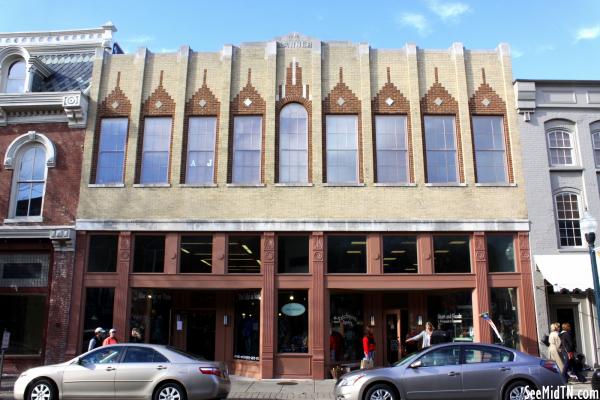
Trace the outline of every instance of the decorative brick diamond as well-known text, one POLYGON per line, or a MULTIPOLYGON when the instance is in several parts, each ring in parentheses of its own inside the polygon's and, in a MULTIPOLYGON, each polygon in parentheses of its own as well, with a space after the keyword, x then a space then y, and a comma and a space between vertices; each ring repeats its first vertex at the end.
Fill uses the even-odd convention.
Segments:
POLYGON ((337 104, 340 106, 344 106, 342 105, 346 102, 345 101, 341 96, 339 99, 338 97, 337 104))
POLYGON ((394 102, 394 100, 393 99, 388 97, 385 101, 388 106, 391 106, 394 102))
POLYGON ((244 101, 244 105, 247 107, 249 107, 252 103, 252 101, 248 98, 247 97, 244 101))
POLYGON ((115 109, 119 107, 119 103, 118 101, 114 101, 111 105, 112 108, 115 109))
POLYGON ((442 106, 440 105, 444 102, 443 101, 442 99, 438 97, 438 98, 435 99, 434 102, 437 106, 442 106))
POLYGON ((202 98, 199 102, 200 107, 202 107, 202 108, 206 106, 207 102, 203 99, 202 98))
POLYGON ((156 101, 155 106, 155 108, 159 109, 160 108, 161 108, 163 104, 162 103, 160 100, 158 101, 156 101))
POLYGON ((485 98, 482 100, 482 104, 486 107, 488 107, 491 103, 491 101, 489 99, 485 98))

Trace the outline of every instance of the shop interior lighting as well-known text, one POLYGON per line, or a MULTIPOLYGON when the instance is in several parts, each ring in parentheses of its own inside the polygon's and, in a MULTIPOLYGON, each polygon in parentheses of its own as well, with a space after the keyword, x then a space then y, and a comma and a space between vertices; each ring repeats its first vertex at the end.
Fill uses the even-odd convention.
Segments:
POLYGON ((201 262, 211 267, 212 266, 211 263, 204 259, 202 259, 201 262))
POLYGON ((385 260, 383 261, 393 261, 397 259, 396 257, 387 257, 383 259, 385 260))
POLYGON ((259 264, 257 265, 262 265, 260 260, 256 260, 256 262, 259 264))
POLYGON ((361 254, 361 251, 359 250, 349 250, 345 252, 348 254, 361 254))
POLYGON ((402 241, 401 244, 408 244, 413 245, 411 244, 416 244, 416 242, 414 241, 402 241))
POLYGON ((252 252, 247 245, 243 244, 242 243, 242 247, 248 254, 252 254, 252 252))
POLYGON ((406 252, 406 250, 394 250, 390 252, 393 254, 402 254, 406 252))
POLYGON ((186 249, 182 247, 181 246, 181 251, 187 254, 191 254, 189 253, 191 252, 186 249))
POLYGON ((466 241, 462 240, 463 241, 459 240, 453 240, 455 241, 450 241, 449 244, 452 245, 461 245, 466 243, 466 241))
POLYGON ((290 295, 289 298, 289 300, 293 301, 294 300, 294 296, 292 295, 290 295))
POLYGON ((366 243, 366 241, 353 241, 352 240, 351 245, 365 245, 366 243))
POLYGON ((440 250, 435 250, 435 253, 440 254, 450 253, 449 252, 449 250, 443 249, 438 249, 440 250))

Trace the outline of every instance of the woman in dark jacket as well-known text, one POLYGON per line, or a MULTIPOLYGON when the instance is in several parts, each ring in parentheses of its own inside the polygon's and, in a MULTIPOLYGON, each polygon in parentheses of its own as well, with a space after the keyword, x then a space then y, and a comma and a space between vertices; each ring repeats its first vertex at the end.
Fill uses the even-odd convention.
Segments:
POLYGON ((568 383, 569 376, 569 372, 572 372, 577 378, 579 382, 586 382, 586 378, 582 375, 580 371, 575 370, 574 365, 575 367, 576 346, 571 332, 571 327, 569 323, 562 323, 562 331, 560 334, 561 344, 561 348, 564 355, 565 363, 563 370, 563 376, 568 383))

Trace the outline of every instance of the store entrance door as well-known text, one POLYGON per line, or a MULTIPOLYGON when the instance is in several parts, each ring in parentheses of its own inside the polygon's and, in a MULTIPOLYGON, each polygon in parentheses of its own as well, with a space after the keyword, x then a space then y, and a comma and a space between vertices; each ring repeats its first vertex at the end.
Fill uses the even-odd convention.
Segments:
POLYGON ((179 310, 174 313, 172 344, 173 345, 193 354, 209 360, 214 360, 215 354, 215 344, 216 316, 214 310, 179 310))
POLYGON ((387 364, 390 365, 398 361, 401 357, 401 311, 398 309, 394 310, 387 310, 385 313, 385 325, 384 336, 385 348, 385 359, 387 364))

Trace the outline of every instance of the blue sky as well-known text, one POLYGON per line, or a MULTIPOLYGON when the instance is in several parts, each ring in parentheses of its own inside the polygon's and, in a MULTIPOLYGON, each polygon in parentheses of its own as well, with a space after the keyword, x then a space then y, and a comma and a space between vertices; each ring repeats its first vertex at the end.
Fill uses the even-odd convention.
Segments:
POLYGON ((509 42, 513 56, 513 73, 515 78, 560 79, 600 79, 600 0, 399 0, 377 1, 306 0, 300 1, 184 0, 156 1, 105 0, 101 2, 81 1, 56 1, 28 0, 26 9, 21 1, 0 0, 0 32, 97 27, 111 19, 119 30, 115 36, 116 41, 129 52, 142 45, 153 51, 172 51, 186 43, 195 50, 212 51, 220 49, 224 43, 237 44, 248 41, 263 41, 295 31, 324 40, 349 40, 355 42, 368 42, 374 48, 398 48, 410 41, 422 48, 447 48, 455 41, 463 42, 468 49, 493 49, 500 42, 509 42))

